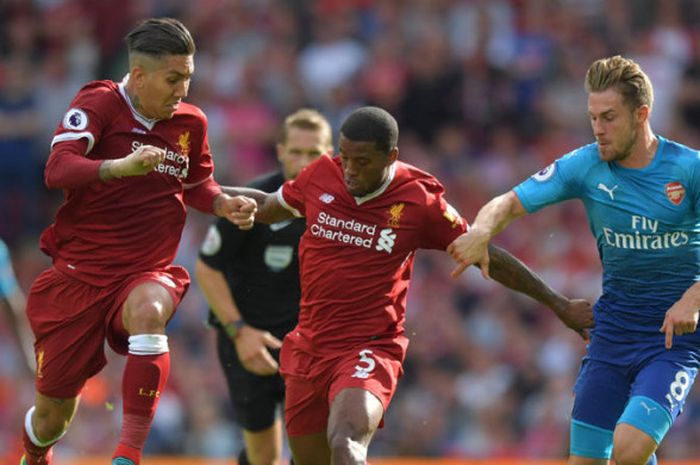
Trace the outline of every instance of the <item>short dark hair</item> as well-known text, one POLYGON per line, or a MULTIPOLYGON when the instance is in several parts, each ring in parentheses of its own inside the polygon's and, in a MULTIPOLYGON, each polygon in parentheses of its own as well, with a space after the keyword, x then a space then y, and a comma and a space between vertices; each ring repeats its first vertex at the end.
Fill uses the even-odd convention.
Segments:
POLYGON ((340 131, 345 138, 355 141, 374 142, 377 148, 381 151, 387 154, 397 146, 399 132, 398 125, 394 117, 384 109, 372 106, 365 106, 354 111, 343 121, 340 131))
POLYGON ((136 53, 144 54, 155 57, 161 57, 167 55, 193 55, 196 50, 195 43, 188 29, 178 20, 171 18, 150 18, 141 22, 132 30, 127 35, 125 40, 127 44, 129 54, 136 53))

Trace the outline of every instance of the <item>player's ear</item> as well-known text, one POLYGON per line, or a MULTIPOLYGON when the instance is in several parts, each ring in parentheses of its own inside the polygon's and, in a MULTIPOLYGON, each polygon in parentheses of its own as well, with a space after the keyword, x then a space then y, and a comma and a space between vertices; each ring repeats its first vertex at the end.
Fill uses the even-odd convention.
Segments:
POLYGON ((647 105, 641 105, 637 110, 636 112, 638 123, 643 123, 647 121, 649 119, 650 115, 650 107, 647 105))
POLYGON ((399 151, 398 147, 393 147, 390 151, 388 155, 388 164, 390 164, 397 160, 398 158, 399 151))
POLYGON ((143 84, 145 76, 145 72, 144 68, 140 65, 136 64, 136 65, 132 66, 130 70, 129 79, 137 88, 141 87, 143 84))

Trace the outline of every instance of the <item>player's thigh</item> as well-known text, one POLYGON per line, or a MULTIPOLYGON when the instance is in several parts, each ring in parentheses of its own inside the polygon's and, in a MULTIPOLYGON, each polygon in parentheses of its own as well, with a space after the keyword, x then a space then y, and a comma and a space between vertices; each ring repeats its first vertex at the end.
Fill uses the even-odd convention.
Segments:
POLYGON ((248 371, 241 364, 234 345, 223 330, 217 329, 217 351, 222 369, 227 382, 230 396, 239 425, 244 429, 252 433, 267 430, 274 425, 278 417, 278 411, 284 400, 284 383, 278 374, 269 376, 259 376, 248 371))
POLYGON ((35 383, 38 392, 47 397, 63 399, 77 397, 88 378, 99 372, 106 363, 104 351, 104 323, 106 311, 113 297, 108 291, 75 280, 50 269, 38 277, 30 291, 27 302, 26 312, 35 335, 35 356, 37 365, 35 383))
POLYGON ((372 393, 362 388, 346 388, 339 392, 333 400, 330 410, 328 429, 328 441, 332 449, 336 443, 342 445, 347 444, 347 438, 360 443, 366 447, 379 426, 384 414, 384 408, 380 400, 372 393))
POLYGON ((640 453, 651 453, 662 440, 682 410, 697 375, 697 363, 687 351, 676 350, 665 352, 649 362, 639 371, 631 387, 629 401, 619 421, 615 436, 615 447, 627 450, 637 445, 640 453), (620 428, 624 424, 632 427, 620 428))
POLYGON ((625 422, 621 422, 617 426, 614 432, 614 437, 613 456, 617 464, 625 464, 634 463, 645 464, 649 458, 655 451, 658 445, 654 438, 637 428, 625 422))
POLYGON ((251 431, 243 429, 243 437, 247 456, 250 462, 256 464, 265 464, 278 463, 282 455, 283 436, 281 419, 277 418, 273 422, 271 426, 262 430, 251 431))
POLYGON ((331 462, 331 454, 328 445, 325 430, 315 433, 291 436, 288 439, 295 465, 329 465, 331 462))
POLYGON ((117 353, 124 354, 128 353, 128 339, 130 335, 141 334, 161 334, 165 332, 165 325, 174 315, 176 309, 188 289, 190 282, 189 274, 184 268, 177 266, 170 266, 162 269, 140 273, 130 277, 122 284, 118 296, 109 311, 108 320, 107 339, 110 345, 117 353))
POLYGON ((574 388, 575 396, 570 432, 570 456, 582 464, 586 463, 589 458, 594 464, 607 462, 612 455, 613 433, 615 426, 627 403, 631 381, 627 368, 589 359, 585 359, 583 363, 574 388))

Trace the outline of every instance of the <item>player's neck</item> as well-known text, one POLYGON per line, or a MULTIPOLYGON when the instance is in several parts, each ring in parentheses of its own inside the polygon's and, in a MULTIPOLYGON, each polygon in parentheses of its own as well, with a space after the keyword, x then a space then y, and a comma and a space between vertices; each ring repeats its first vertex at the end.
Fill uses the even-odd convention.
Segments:
POLYGON ((658 147, 659 141, 657 137, 653 133, 647 124, 642 130, 642 133, 632 149, 632 152, 630 156, 618 162, 622 167, 639 169, 644 168, 652 162, 655 156, 658 147))
POLYGON ((142 117, 147 120, 153 120, 154 118, 149 117, 144 111, 141 101, 135 89, 130 85, 130 81, 128 81, 124 87, 125 93, 133 109, 142 117))

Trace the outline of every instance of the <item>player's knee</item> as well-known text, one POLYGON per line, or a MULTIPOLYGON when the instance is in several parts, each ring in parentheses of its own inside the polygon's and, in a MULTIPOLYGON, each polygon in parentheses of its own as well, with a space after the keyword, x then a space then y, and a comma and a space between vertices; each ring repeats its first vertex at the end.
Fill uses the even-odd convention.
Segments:
POLYGON ((632 446, 627 448, 613 448, 613 457, 617 465, 646 465, 650 455, 641 448, 632 446))
POLYGON ((639 433, 627 425, 623 425, 622 429, 618 426, 615 432, 613 448, 613 457, 618 465, 646 465, 650 456, 654 453, 655 445, 651 439, 647 437, 640 437, 639 433))
POLYGON ((167 322, 168 316, 165 306, 162 302, 155 299, 144 299, 134 303, 127 311, 127 317, 126 326, 130 334, 161 334, 165 332, 165 327, 167 322))
POLYGON ((34 434, 39 441, 44 442, 50 442, 57 438, 61 437, 62 435, 68 427, 70 422, 70 417, 67 417, 58 411, 40 410, 35 410, 33 417, 32 428, 34 434))
POLYGON ((364 428, 358 427, 349 422, 343 422, 339 425, 336 425, 328 430, 328 443, 333 457, 352 457, 356 459, 366 458, 367 454, 368 444, 371 433, 364 428))
POLYGON ((332 457, 336 458, 341 457, 351 457, 356 460, 366 459, 367 453, 367 445, 360 441, 354 439, 350 436, 338 433, 340 434, 334 434, 329 436, 329 449, 330 447, 332 457))

